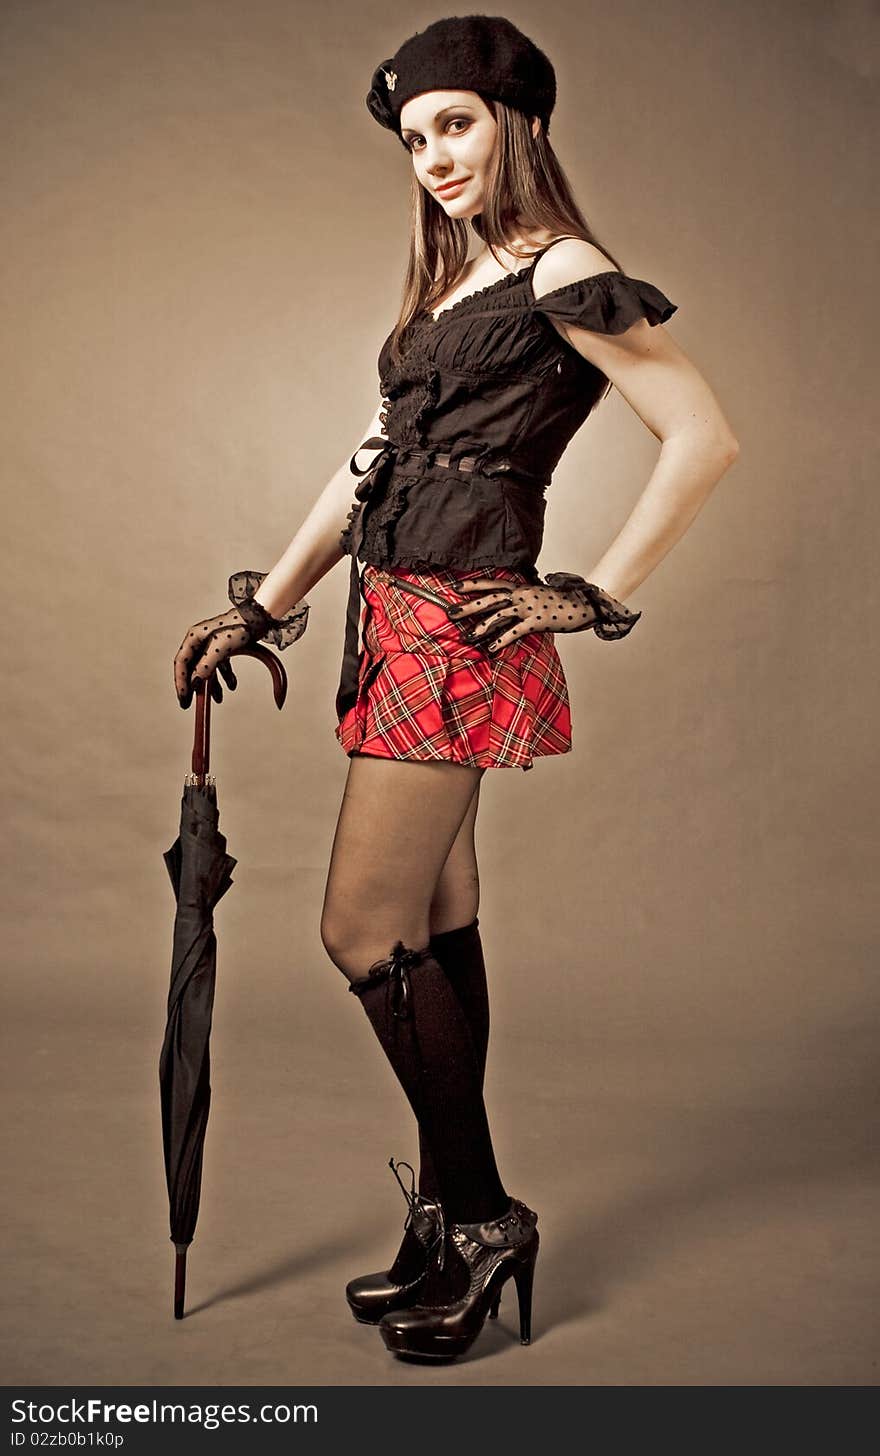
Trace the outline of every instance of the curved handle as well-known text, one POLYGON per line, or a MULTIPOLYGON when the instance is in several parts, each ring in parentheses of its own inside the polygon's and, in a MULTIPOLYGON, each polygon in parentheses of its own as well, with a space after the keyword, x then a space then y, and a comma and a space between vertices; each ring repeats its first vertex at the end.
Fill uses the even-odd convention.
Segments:
MULTIPOLYGON (((191 772, 195 780, 204 784, 209 771, 211 696, 208 687, 209 679, 200 679, 195 683, 196 707, 191 772)), ((288 679, 284 665, 262 642, 256 642, 233 650, 228 656, 251 656, 264 663, 272 679, 274 701, 280 711, 283 707, 287 697, 288 679)))
POLYGON ((261 642, 256 642, 239 649, 234 649, 230 656, 241 655, 249 655, 264 663, 269 670, 273 683, 273 694, 276 705, 280 711, 283 707, 287 696, 288 680, 285 668, 281 660, 261 642))

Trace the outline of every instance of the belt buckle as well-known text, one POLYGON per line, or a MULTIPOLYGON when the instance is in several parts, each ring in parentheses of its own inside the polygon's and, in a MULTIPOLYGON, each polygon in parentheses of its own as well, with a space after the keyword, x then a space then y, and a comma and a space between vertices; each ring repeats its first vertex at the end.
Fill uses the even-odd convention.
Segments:
POLYGON ((462 456, 454 463, 450 452, 443 452, 431 451, 431 462, 442 467, 470 473, 477 468, 478 456, 474 454, 462 456))

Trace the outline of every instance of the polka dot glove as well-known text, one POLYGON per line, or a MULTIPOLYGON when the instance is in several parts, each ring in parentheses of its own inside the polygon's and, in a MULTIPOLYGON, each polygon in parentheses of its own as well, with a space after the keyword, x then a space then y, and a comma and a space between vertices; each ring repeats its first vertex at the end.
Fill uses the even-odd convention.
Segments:
POLYGON ((300 601, 281 619, 274 618, 259 602, 251 600, 266 573, 244 571, 229 578, 229 596, 234 605, 222 613, 198 623, 189 629, 175 657, 173 666, 175 691, 182 708, 188 708, 192 700, 195 678, 207 682, 212 698, 219 703, 224 698, 217 673, 222 676, 230 690, 237 688, 237 680, 229 658, 232 653, 256 641, 265 639, 282 650, 300 638, 306 629, 309 610, 308 602, 300 601))
POLYGON ((485 579, 459 582, 457 590, 462 593, 474 592, 480 595, 448 607, 448 615, 456 621, 482 613, 486 613, 465 635, 465 640, 494 652, 533 631, 575 632, 593 629, 602 640, 618 640, 631 630, 642 613, 632 611, 596 585, 573 573, 548 573, 544 583, 516 585, 485 579))

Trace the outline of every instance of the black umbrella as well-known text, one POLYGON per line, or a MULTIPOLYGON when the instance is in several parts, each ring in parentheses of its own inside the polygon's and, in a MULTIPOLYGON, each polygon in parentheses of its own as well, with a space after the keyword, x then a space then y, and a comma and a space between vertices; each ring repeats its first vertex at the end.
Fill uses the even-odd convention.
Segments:
MULTIPOLYGON (((206 681, 195 683, 196 707, 192 770, 184 782, 179 835, 163 856, 177 901, 166 1028, 159 1064, 164 1155, 170 1210, 170 1236, 176 1248, 174 1298, 174 1318, 183 1318, 187 1248, 193 1239, 199 1208, 204 1140, 211 1098, 209 1044, 215 988, 217 946, 213 922, 213 909, 231 885, 236 859, 227 852, 225 836, 220 832, 215 778, 208 773, 211 697, 206 681)), ((250 655, 264 662, 272 674, 275 703, 281 710, 287 694, 287 675, 281 662, 265 647, 256 642, 231 655, 250 655)))

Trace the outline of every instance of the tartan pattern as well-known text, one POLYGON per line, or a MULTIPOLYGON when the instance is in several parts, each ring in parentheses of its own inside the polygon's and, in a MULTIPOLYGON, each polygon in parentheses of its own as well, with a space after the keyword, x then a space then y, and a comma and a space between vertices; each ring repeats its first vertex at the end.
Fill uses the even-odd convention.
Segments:
POLYGON ((473 766, 532 768, 534 758, 572 750, 570 708, 567 684, 552 631, 532 632, 491 655, 483 646, 467 644, 460 635, 480 618, 452 621, 441 607, 405 590, 407 578, 451 600, 462 599, 455 586, 462 580, 483 578, 525 584, 528 578, 512 568, 493 566, 468 570, 442 567, 417 571, 395 568, 391 572, 368 563, 361 577, 363 647, 359 667, 357 700, 336 726, 335 735, 344 751, 396 759, 452 761, 473 766))

